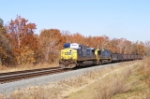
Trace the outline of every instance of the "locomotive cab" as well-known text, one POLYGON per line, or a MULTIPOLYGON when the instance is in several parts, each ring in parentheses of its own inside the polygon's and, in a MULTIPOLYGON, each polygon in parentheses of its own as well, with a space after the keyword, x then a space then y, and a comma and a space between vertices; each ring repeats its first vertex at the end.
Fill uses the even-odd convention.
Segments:
POLYGON ((62 50, 61 51, 59 63, 60 67, 65 68, 74 68, 76 66, 77 54, 77 50, 70 48, 66 48, 62 50))

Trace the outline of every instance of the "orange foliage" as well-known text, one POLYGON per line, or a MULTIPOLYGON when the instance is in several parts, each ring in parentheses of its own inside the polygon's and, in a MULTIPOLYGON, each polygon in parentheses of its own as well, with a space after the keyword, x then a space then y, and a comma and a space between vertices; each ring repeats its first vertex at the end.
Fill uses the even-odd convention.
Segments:
POLYGON ((38 40, 33 36, 34 32, 34 29, 36 29, 36 25, 33 23, 26 23, 29 21, 27 20, 26 19, 21 17, 22 16, 17 16, 17 18, 15 20, 11 20, 11 21, 7 27, 6 25, 6 31, 7 29, 8 36, 11 41, 13 48, 12 52, 14 56, 14 58, 18 64, 22 64, 21 60, 23 53, 27 53, 23 51, 24 49, 24 48, 28 47, 29 51, 30 49, 36 52, 37 49, 38 51, 38 40))
POLYGON ((58 59, 60 48, 61 50, 63 43, 64 45, 65 39, 65 37, 61 35, 60 31, 57 29, 51 29, 45 30, 47 29, 43 30, 42 30, 40 34, 40 41, 42 46, 41 51, 43 52, 41 52, 44 58, 44 61, 49 62, 56 60, 57 57, 58 59))
POLYGON ((141 42, 139 43, 135 43, 125 39, 126 38, 115 39, 117 38, 110 40, 109 37, 105 36, 106 35, 102 36, 98 36, 92 37, 93 36, 85 37, 79 33, 72 34, 67 31, 63 31, 63 33, 62 33, 66 38, 66 43, 73 43, 73 42, 85 45, 90 47, 102 49, 108 49, 113 53, 131 54, 133 53, 134 54, 144 54, 144 46, 142 45, 145 45, 141 42), (136 44, 136 48, 135 46, 136 44))

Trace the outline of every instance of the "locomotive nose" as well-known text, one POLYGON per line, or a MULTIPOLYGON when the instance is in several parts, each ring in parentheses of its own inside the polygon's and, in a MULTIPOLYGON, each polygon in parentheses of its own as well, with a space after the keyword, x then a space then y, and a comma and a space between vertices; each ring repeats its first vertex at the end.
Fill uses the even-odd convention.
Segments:
POLYGON ((74 68, 76 66, 77 56, 77 51, 75 49, 67 48, 62 50, 61 49, 61 54, 59 62, 60 66, 60 67, 67 68, 74 68))

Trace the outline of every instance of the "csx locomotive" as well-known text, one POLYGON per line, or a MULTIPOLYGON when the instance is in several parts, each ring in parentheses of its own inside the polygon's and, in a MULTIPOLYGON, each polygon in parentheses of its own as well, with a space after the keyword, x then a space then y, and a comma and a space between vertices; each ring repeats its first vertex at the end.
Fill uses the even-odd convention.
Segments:
POLYGON ((124 61, 129 60, 142 59, 142 55, 125 54, 113 53, 110 52, 110 50, 104 49, 96 49, 85 46, 81 44, 73 43, 65 43, 62 50, 61 49, 59 61, 59 66, 63 68, 74 68, 78 66, 84 66, 86 62, 90 62, 95 65, 97 65, 105 63, 109 63, 117 61, 124 61))

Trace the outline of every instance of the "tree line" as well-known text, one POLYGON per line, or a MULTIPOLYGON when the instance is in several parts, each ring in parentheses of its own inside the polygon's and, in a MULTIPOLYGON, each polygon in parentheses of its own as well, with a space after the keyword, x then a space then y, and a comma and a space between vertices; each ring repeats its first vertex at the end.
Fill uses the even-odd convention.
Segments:
POLYGON ((24 64, 32 64, 45 63, 50 63, 56 61, 58 61, 60 52, 63 46, 63 44, 68 42, 73 43, 73 42, 78 43, 95 48, 103 49, 107 49, 112 50, 110 51, 114 53, 133 54, 140 54, 149 56, 150 54, 150 41, 143 42, 141 41, 132 42, 124 38, 117 38, 111 39, 107 36, 106 35, 100 36, 84 36, 79 33, 75 33, 73 34, 67 31, 61 31, 58 29, 45 29, 41 30, 39 34, 35 33, 36 28, 36 24, 30 22, 26 19, 20 16, 17 16, 15 20, 10 20, 9 24, 4 24, 2 19, 0 19, 0 64, 3 65, 10 66, 14 66, 24 64))

